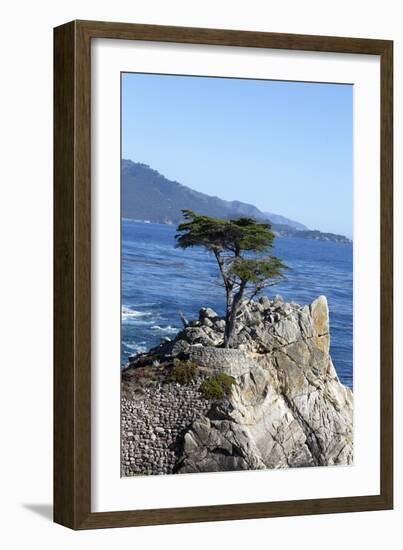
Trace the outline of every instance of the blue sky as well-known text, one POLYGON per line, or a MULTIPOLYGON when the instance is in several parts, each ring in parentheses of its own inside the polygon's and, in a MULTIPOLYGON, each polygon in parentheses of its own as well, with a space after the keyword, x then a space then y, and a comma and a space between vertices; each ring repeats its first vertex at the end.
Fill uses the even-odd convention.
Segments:
POLYGON ((262 210, 280 214, 303 223, 312 229, 352 235, 352 125, 353 89, 351 85, 234 79, 125 73, 122 77, 122 156, 134 161, 146 163, 167 177, 202 192, 229 200, 238 200, 253 204, 262 210))

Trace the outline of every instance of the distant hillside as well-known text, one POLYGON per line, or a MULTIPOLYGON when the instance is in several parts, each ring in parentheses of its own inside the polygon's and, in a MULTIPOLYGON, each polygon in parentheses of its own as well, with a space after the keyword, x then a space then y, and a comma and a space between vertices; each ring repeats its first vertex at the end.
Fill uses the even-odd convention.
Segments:
MULTIPOLYGON (((237 216, 247 216, 262 220, 270 219, 268 215, 252 205, 238 201, 226 201, 217 197, 213 197, 193 190, 175 181, 169 180, 158 172, 147 165, 133 162, 129 160, 122 160, 122 213, 123 217, 161 223, 177 223, 182 220, 182 209, 190 209, 202 214, 225 218, 237 216)), ((296 228, 306 229, 303 225, 278 215, 280 225, 296 228)), ((272 223, 276 224, 275 220, 271 219, 272 223)))
POLYGON ((342 244, 348 244, 352 242, 350 239, 342 235, 321 232, 317 230, 300 230, 285 228, 287 229, 280 229, 278 225, 275 232, 276 232, 278 236, 295 237, 311 240, 330 241, 342 244))
POLYGON ((308 230, 308 227, 301 223, 287 218, 283 216, 269 212, 264 212, 268 219, 270 219, 273 224, 280 225, 286 225, 294 229, 301 231, 308 230))
MULTIPOLYGON (((258 220, 271 222, 273 230, 284 236, 296 236, 300 233, 310 233, 304 225, 279 215, 264 213, 253 205, 236 201, 228 201, 196 191, 175 181, 169 180, 146 164, 136 163, 130 160, 122 160, 122 217, 137 220, 145 220, 156 223, 178 224, 183 219, 182 210, 189 209, 198 213, 226 219, 247 216, 258 220)), ((318 238, 317 231, 314 238, 318 238)))

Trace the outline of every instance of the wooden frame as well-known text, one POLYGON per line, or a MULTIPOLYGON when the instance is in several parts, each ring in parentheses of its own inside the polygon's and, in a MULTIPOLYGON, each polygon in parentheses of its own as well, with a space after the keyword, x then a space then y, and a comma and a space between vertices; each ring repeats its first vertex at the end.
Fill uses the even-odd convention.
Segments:
POLYGON ((209 29, 82 21, 74 21, 56 28, 54 32, 54 189, 55 193, 54 212, 54 487, 54 521, 74 529, 83 529, 210 521, 389 509, 393 508, 393 369, 393 280, 392 189, 393 167, 393 86, 392 81, 393 45, 391 41, 354 38, 343 38, 209 29), (378 55, 381 59, 381 283, 381 489, 379 495, 307 500, 131 511, 91 513, 90 502, 91 457, 90 452, 90 332, 91 328, 90 303, 90 218, 91 214, 90 181, 90 48, 91 38, 105 38, 300 50, 378 55))

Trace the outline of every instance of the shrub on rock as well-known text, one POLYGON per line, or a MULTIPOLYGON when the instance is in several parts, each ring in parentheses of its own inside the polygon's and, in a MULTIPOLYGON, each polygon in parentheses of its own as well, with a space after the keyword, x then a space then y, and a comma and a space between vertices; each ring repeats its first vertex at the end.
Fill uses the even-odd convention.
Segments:
POLYGON ((231 391, 232 385, 235 384, 235 378, 225 373, 221 373, 216 376, 207 378, 208 379, 204 380, 200 387, 200 391, 203 398, 207 400, 220 400, 230 395, 231 391))
POLYGON ((174 366, 171 372, 171 380, 182 385, 187 385, 193 382, 196 376, 196 366, 193 362, 187 361, 183 361, 176 359, 174 361, 174 366))

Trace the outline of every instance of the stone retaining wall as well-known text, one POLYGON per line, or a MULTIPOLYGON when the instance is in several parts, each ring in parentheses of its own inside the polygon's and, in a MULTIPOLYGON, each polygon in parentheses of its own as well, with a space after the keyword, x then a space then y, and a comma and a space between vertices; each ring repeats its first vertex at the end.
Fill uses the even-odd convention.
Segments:
POLYGON ((243 351, 236 349, 226 349, 211 347, 202 347, 192 346, 189 350, 189 360, 195 363, 200 368, 204 368, 208 371, 214 372, 224 372, 234 377, 241 376, 251 370, 256 364, 251 357, 250 353, 248 354, 243 351))
POLYGON ((121 405, 121 421, 122 433, 121 462, 122 476, 158 474, 172 474, 179 455, 178 441, 182 433, 186 430, 199 414, 205 414, 209 407, 209 402, 201 398, 198 389, 202 380, 199 376, 191 385, 181 386, 175 383, 157 383, 141 392, 136 392, 132 397, 122 394, 121 405))

